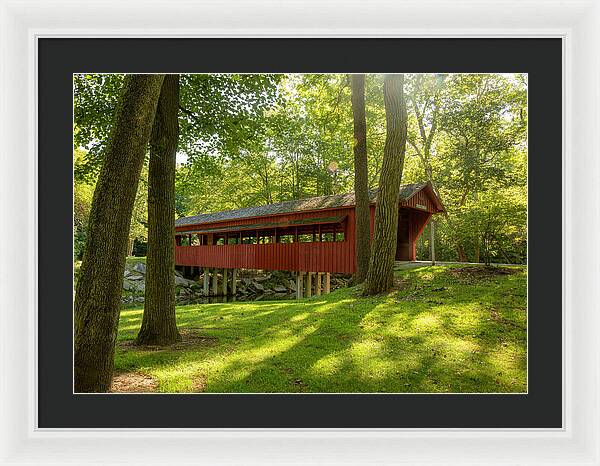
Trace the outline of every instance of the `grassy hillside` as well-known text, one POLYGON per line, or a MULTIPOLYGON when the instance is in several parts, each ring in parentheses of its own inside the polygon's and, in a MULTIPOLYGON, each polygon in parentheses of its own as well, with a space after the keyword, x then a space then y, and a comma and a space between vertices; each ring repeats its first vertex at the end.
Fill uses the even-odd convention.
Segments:
POLYGON ((141 323, 142 308, 122 310, 115 358, 116 372, 114 391, 206 392, 525 392, 526 386, 526 268, 487 269, 480 267, 436 266, 397 271, 397 289, 389 294, 371 298, 361 298, 357 288, 342 289, 328 295, 296 301, 249 302, 193 305, 177 307, 178 324, 184 338, 182 343, 169 347, 136 347, 132 344, 141 323))

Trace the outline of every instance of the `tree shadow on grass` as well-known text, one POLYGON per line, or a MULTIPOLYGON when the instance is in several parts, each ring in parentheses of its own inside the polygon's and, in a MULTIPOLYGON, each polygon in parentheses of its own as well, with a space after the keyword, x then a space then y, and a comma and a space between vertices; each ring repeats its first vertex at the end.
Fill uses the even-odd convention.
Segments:
MULTIPOLYGON (((117 365, 132 370, 147 370, 159 376, 162 391, 193 391, 193 386, 200 385, 204 391, 228 393, 245 392, 493 392, 525 391, 525 330, 492 317, 492 310, 513 321, 519 312, 505 306, 507 288, 476 283, 459 287, 445 275, 433 274, 431 278, 397 292, 372 298, 357 298, 349 290, 292 303, 272 302, 254 302, 178 307, 178 325, 183 330, 197 332, 209 338, 218 338, 218 345, 208 348, 191 348, 178 351, 139 352, 135 354, 117 354, 117 365)), ((141 311, 122 314, 120 338, 132 338, 141 321, 141 311)))

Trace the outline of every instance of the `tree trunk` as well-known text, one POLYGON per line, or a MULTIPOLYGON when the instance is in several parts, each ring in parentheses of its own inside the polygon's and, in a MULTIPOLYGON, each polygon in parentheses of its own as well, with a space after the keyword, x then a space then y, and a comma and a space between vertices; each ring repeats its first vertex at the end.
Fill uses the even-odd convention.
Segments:
POLYGON ((371 295, 389 290, 393 285, 393 270, 397 239, 399 196, 405 155, 407 131, 407 113, 403 90, 404 75, 400 74, 385 75, 384 82, 384 99, 386 114, 386 140, 378 191, 375 216, 374 235, 369 268, 364 289, 364 295, 371 295))
POLYGON ((75 329, 74 360, 74 392, 106 392, 110 386, 114 362, 114 353, 121 299, 122 287, 131 218, 140 174, 142 168, 164 75, 129 75, 125 79, 104 159, 93 198, 89 222, 86 250, 82 263, 76 290, 74 310, 75 329))
POLYGON ((133 255, 134 239, 129 239, 128 241, 128 245, 127 256, 130 257, 133 255))
POLYGON ((458 241, 457 247, 458 261, 461 262, 467 262, 467 257, 464 249, 461 243, 459 242, 458 241))
POLYGON ((167 75, 164 80, 154 121, 150 142, 149 183, 148 188, 148 247, 146 265, 145 304, 141 328, 137 338, 137 344, 165 345, 182 340, 176 325, 175 302, 175 267, 174 258, 175 208, 175 179, 176 157, 179 130, 178 121, 179 95, 179 75, 167 75))
POLYGON ((352 92, 352 105, 354 124, 354 165, 355 173, 354 186, 356 207, 355 212, 356 247, 356 261, 357 267, 354 279, 354 283, 362 283, 365 279, 368 271, 370 255, 370 216, 367 159, 366 123, 365 108, 365 76, 361 74, 355 74, 351 76, 352 92))

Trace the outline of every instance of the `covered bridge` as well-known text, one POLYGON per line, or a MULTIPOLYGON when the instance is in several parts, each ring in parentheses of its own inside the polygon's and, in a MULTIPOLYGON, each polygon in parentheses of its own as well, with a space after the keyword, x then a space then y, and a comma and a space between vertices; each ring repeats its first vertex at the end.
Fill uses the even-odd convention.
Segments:
MULTIPOLYGON (((176 235, 175 262, 177 266, 191 266, 205 269, 205 290, 208 286, 207 278, 209 269, 222 269, 227 288, 227 270, 248 269, 283 270, 312 274, 354 273, 356 268, 355 251, 355 200, 354 193, 323 196, 214 213, 201 214, 176 220, 176 235)), ((415 183, 401 186, 399 201, 399 215, 396 260, 415 260, 417 241, 432 214, 443 211, 443 207, 430 183, 415 183)), ((371 237, 373 233, 376 191, 371 191, 370 196, 371 237)))

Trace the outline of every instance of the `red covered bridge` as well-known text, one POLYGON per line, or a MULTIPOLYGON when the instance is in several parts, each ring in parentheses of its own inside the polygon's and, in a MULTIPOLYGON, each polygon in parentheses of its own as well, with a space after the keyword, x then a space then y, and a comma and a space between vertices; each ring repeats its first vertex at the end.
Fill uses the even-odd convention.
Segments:
MULTIPOLYGON (((176 265, 205 268, 205 291, 208 292, 208 269, 223 269, 226 287, 228 269, 248 269, 283 270, 305 273, 354 273, 356 268, 355 251, 355 199, 353 193, 316 197, 215 213, 201 214, 176 220, 176 244, 175 259, 176 265)), ((399 215, 396 260, 416 260, 416 242, 432 214, 443 211, 441 202, 429 183, 402 185, 399 198, 399 215)), ((371 210, 371 236, 373 231, 376 191, 370 192, 371 210)), ((212 290, 216 293, 216 279, 212 290)))

